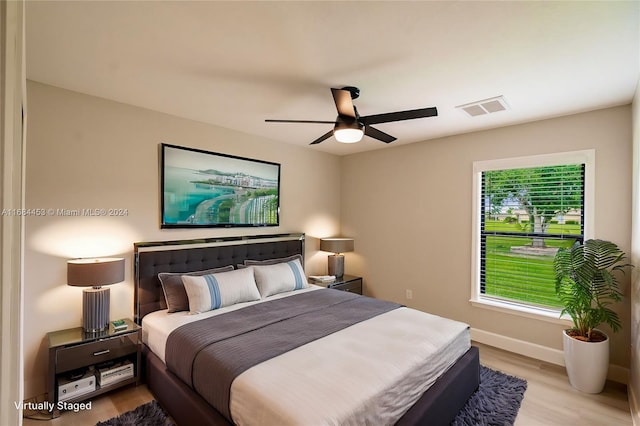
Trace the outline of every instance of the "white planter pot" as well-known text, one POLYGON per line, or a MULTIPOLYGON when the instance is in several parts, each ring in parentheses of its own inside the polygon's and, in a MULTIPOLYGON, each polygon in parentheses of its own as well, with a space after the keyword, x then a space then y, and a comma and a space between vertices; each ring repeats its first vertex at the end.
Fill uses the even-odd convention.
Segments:
POLYGON ((608 371, 609 361, 609 338, 601 342, 587 342, 571 338, 564 330, 563 333, 563 342, 565 362, 570 384, 579 391, 592 394, 601 392, 604 387, 608 371))

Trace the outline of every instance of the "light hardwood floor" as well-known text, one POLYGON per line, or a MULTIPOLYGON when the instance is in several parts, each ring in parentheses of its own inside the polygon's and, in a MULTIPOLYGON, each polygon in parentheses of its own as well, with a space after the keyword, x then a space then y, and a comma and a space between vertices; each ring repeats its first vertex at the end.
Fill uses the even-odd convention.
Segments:
POLYGON ((608 381, 602 394, 593 395, 581 393, 570 386, 565 368, 473 342, 480 348, 480 358, 483 365, 527 380, 528 384, 515 426, 564 426, 568 425, 593 426, 601 426, 632 425, 627 395, 626 386, 608 381))
POLYGON ((153 396, 145 385, 134 386, 132 385, 120 390, 114 391, 96 398, 92 401, 91 410, 77 411, 79 412, 68 411, 61 413, 60 417, 47 421, 29 419, 25 418, 23 422, 23 426, 94 426, 97 422, 107 420, 118 415, 134 409, 138 406, 153 400, 153 396))
MULTIPOLYGON (((570 387, 564 368, 481 344, 473 343, 480 347, 481 363, 486 366, 527 380, 528 386, 516 421, 515 426, 565 426, 569 425, 592 426, 601 426, 632 425, 627 396, 626 387, 619 384, 608 382, 603 393, 596 395, 584 394, 570 387)), ((46 421, 40 421, 25 419, 24 426, 50 425, 55 426, 81 426, 92 425, 133 409, 153 398, 146 386, 130 387, 94 399, 91 411, 65 412, 57 419, 46 421)))

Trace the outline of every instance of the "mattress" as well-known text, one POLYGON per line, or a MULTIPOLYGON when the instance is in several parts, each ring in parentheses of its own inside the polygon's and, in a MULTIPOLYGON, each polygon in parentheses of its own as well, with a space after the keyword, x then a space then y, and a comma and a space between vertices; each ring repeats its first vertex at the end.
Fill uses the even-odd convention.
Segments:
MULTIPOLYGON (((345 425, 394 424, 446 370, 471 347, 468 325, 408 308, 402 307, 349 327, 257 365, 242 373, 232 384, 230 410, 235 424, 323 425, 336 424, 345 425)), ((166 341, 172 330, 188 322, 234 310, 262 301, 243 303, 197 315, 190 315, 185 312, 169 314, 165 311, 158 311, 146 316, 143 321, 143 340, 163 361, 166 341)), ((328 291, 316 286, 271 297, 266 300, 285 297, 301 291, 328 291)))

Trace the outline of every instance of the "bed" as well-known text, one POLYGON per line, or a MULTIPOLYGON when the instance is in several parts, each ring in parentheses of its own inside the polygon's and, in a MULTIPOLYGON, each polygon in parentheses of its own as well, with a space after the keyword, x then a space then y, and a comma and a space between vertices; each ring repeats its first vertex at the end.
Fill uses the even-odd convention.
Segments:
MULTIPOLYGON (((136 322, 143 326, 143 376, 151 392, 179 425, 282 424, 348 424, 447 425, 479 385, 479 361, 477 348, 470 346, 468 329, 465 325, 387 302, 328 289, 304 285, 294 290, 234 303, 194 315, 183 312, 167 313, 167 302, 157 274, 178 274, 234 265, 236 272, 216 274, 224 287, 224 277, 245 275, 237 265, 298 257, 304 263, 305 234, 270 235, 162 242, 134 243, 135 269, 134 309, 136 322), (216 330, 206 344, 202 343, 203 330, 216 330), (248 352, 246 340, 254 332, 261 345, 253 340, 248 352), (241 327, 234 341, 228 335, 235 327, 241 327), (428 340, 422 337, 426 328, 433 334, 428 340), (216 367, 221 362, 230 362, 232 366, 216 367), (290 339, 278 340, 281 336, 295 336, 290 339), (255 317, 256 325, 248 322, 255 317), (227 377, 228 371, 238 372, 227 377)), ((272 272, 276 267, 253 268, 272 272)), ((204 278, 188 279, 190 285, 204 278)))

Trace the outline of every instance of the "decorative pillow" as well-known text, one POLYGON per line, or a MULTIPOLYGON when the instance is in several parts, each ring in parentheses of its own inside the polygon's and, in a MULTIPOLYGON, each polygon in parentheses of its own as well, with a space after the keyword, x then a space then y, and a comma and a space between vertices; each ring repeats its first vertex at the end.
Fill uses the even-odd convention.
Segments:
POLYGON ((298 290, 308 287, 303 268, 299 259, 295 259, 284 263, 279 263, 271 265, 256 265, 250 266, 253 270, 260 295, 264 298, 276 294, 288 291, 298 290))
POLYGON ((302 266, 302 256, 299 254, 288 256, 288 257, 272 259, 260 260, 252 260, 250 259, 244 260, 244 265, 248 266, 255 265, 271 265, 281 263, 286 263, 298 259, 302 266))
POLYGON ((189 310, 189 302, 182 280, 182 276, 185 275, 197 276, 230 271, 234 270, 233 265, 227 265, 229 266, 185 273, 159 273, 158 277, 161 283, 165 297, 169 313, 189 310))
POLYGON ((184 275, 182 278, 189 302, 189 310, 191 314, 195 314, 212 310, 242 302, 252 301, 261 299, 258 291, 252 270, 248 268, 247 269, 235 270, 229 272, 225 272, 200 276, 190 276, 184 275))

